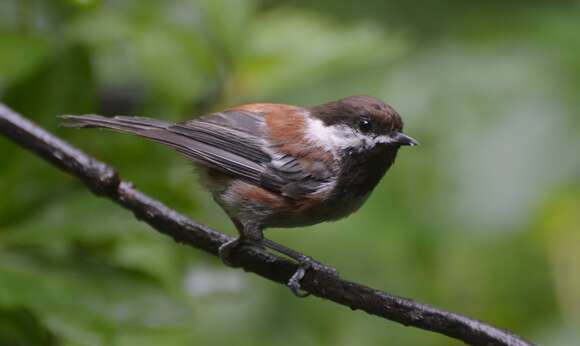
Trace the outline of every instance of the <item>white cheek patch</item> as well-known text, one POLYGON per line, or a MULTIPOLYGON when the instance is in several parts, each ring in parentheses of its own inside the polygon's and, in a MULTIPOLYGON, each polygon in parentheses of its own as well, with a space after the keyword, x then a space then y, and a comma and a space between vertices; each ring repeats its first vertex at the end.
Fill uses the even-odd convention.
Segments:
POLYGON ((340 125, 326 126, 321 120, 315 119, 308 119, 308 123, 305 134, 307 139, 312 143, 316 145, 319 145, 330 151, 334 152, 338 149, 344 149, 352 147, 362 147, 364 143, 362 139, 356 132, 356 131, 344 125, 340 125))
POLYGON ((307 118, 306 137, 311 143, 321 146, 335 154, 337 151, 352 148, 359 151, 371 148, 380 143, 389 143, 391 139, 387 136, 368 136, 346 125, 338 125, 326 126, 320 119, 311 119, 307 118))

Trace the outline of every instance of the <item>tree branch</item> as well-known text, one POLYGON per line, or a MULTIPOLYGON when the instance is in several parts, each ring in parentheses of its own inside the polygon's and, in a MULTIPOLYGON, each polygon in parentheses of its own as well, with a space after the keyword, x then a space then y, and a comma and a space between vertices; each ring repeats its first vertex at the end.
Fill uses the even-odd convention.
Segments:
MULTIPOLYGON (((147 223, 158 231, 171 237, 177 242, 195 247, 216 256, 219 246, 230 239, 227 235, 200 224, 180 214, 132 187, 131 183, 121 180, 113 168, 89 156, 29 121, 0 103, 0 133, 57 167, 82 180, 86 186, 98 195, 106 197, 132 212, 138 219, 147 223)), ((400 297, 332 276, 322 271, 309 270, 301 282, 303 289, 320 298, 327 299, 355 310, 359 309, 374 315, 409 326, 431 331, 452 337, 473 345, 498 345, 521 346, 533 344, 512 333, 473 319, 400 297)), ((284 285, 297 268, 296 264, 267 252, 253 249, 245 249, 234 254, 233 260, 244 269, 284 285)))

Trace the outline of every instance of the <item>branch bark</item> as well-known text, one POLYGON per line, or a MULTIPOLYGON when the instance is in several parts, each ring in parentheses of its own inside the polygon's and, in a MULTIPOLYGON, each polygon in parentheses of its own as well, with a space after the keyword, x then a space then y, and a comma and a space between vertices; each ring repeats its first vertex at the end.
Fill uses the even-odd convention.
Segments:
MULTIPOLYGON (((220 245, 229 240, 229 236, 198 223, 180 214, 134 188, 130 182, 122 180, 113 168, 91 157, 36 125, 0 103, 0 133, 60 169, 78 178, 95 194, 106 197, 132 212, 140 220, 145 222, 158 231, 173 238, 176 242, 197 248, 215 256, 220 245)), ((403 324, 446 335, 472 345, 489 345, 528 346, 533 344, 510 332, 470 318, 397 296, 353 282, 346 281, 318 270, 309 270, 301 282, 303 289, 314 295, 348 307, 354 310, 360 309, 370 314, 403 324)), ((245 248, 235 254, 233 260, 245 270, 284 285, 297 269, 296 264, 283 258, 264 251, 245 248)))

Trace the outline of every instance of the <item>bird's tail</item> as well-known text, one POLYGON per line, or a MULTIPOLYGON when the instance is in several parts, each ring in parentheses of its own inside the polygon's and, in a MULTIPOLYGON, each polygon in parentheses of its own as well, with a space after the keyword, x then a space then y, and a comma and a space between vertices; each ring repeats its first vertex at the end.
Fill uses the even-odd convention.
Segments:
POLYGON ((64 115, 60 117, 67 121, 61 125, 64 127, 71 128, 104 128, 120 132, 131 133, 139 135, 142 135, 148 131, 154 129, 166 130, 172 124, 168 122, 142 117, 116 116, 111 118, 98 115, 89 114, 91 115, 64 115))
POLYGON ((169 128, 174 125, 173 123, 142 117, 116 116, 111 118, 98 115, 64 115, 60 117, 67 121, 61 125, 64 127, 71 128, 102 128, 124 133, 134 134, 162 144, 170 146, 194 160, 199 160, 198 155, 194 155, 191 148, 195 148, 198 143, 191 139, 171 131, 169 128))
POLYGON ((140 117, 118 116, 110 118, 97 115, 66 115, 61 117, 67 121, 61 126, 72 128, 103 128, 124 133, 130 133, 171 147, 193 161, 208 167, 216 169, 232 175, 239 176, 256 184, 261 184, 261 174, 264 169, 262 165, 236 153, 231 149, 216 146, 210 143, 204 142, 202 136, 201 140, 190 134, 180 125, 158 120, 140 117))

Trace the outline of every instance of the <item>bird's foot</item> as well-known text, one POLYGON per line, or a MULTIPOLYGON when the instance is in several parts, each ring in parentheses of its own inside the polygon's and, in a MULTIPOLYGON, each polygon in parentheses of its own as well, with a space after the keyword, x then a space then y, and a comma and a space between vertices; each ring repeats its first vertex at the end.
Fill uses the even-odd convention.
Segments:
POLYGON ((241 245, 242 242, 239 237, 228 241, 220 246, 218 250, 218 255, 224 264, 231 267, 235 267, 235 266, 231 261, 231 256, 233 252, 237 247, 241 245))
POLYGON ((301 288, 301 281, 308 270, 312 270, 316 272, 320 272, 324 275, 330 277, 338 277, 340 273, 335 269, 325 265, 307 256, 285 247, 279 244, 266 239, 259 241, 252 241, 244 237, 245 238, 237 238, 229 241, 220 246, 218 252, 219 256, 223 263, 231 267, 236 267, 230 259, 232 255, 240 246, 250 246, 262 249, 269 248, 285 255, 293 259, 298 262, 298 268, 288 281, 287 285, 295 296, 300 297, 306 297, 311 294, 301 288))
POLYGON ((230 240, 220 246, 218 250, 218 255, 224 264, 231 267, 237 267, 231 260, 232 256, 234 252, 239 250, 240 247, 253 247, 257 249, 264 250, 264 248, 261 243, 256 241, 252 241, 248 239, 238 237, 238 238, 230 240))
POLYGON ((333 277, 338 277, 339 275, 338 271, 334 268, 326 266, 315 260, 305 255, 302 255, 297 259, 299 263, 299 267, 289 280, 287 285, 295 296, 302 298, 306 297, 310 295, 310 293, 303 290, 300 283, 303 278, 308 270, 312 270, 322 272, 326 275, 333 277))

